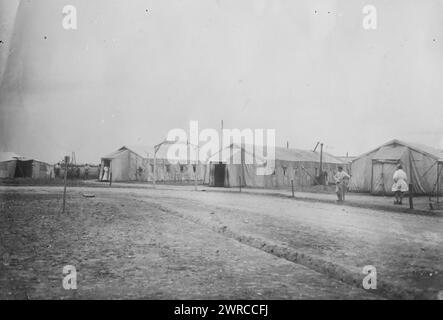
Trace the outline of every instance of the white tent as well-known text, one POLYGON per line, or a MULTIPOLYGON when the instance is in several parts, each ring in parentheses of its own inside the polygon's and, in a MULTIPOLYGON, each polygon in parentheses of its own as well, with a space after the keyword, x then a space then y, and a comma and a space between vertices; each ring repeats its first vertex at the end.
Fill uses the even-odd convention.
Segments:
POLYGON ((375 194, 391 194, 391 188, 393 184, 393 174, 398 164, 401 164, 409 179, 408 183, 412 183, 414 193, 419 194, 433 194, 438 190, 443 191, 443 181, 441 176, 443 165, 443 151, 438 149, 422 145, 395 140, 391 140, 375 149, 368 152, 358 157, 351 162, 351 176, 349 187, 351 191, 360 192, 367 192, 375 194))
MULTIPOLYGON (((208 173, 205 181, 209 186, 230 187, 243 186, 265 188, 287 188, 291 186, 291 180, 297 187, 311 186, 319 182, 317 180, 320 173, 320 152, 280 147, 275 147, 275 169, 268 174, 262 175, 259 170, 269 164, 266 159, 262 150, 267 150, 267 147, 248 145, 231 144, 230 146, 222 149, 208 159, 208 173)), ((339 159, 327 153, 323 152, 322 159, 322 166, 321 171, 325 172, 326 178, 326 183, 333 181, 333 176, 337 170, 338 166, 346 167, 345 163, 339 159)))
POLYGON ((168 153, 169 149, 172 145, 185 147, 191 152, 193 147, 186 143, 175 143, 166 141, 156 146, 143 146, 137 145, 123 146, 116 151, 101 158, 101 170, 100 177, 103 177, 103 167, 108 166, 112 175, 112 181, 153 181, 155 176, 156 182, 173 183, 182 183, 193 182, 196 174, 198 183, 203 183, 206 165, 201 161, 194 160, 190 159, 189 154, 175 154, 171 157, 168 153))

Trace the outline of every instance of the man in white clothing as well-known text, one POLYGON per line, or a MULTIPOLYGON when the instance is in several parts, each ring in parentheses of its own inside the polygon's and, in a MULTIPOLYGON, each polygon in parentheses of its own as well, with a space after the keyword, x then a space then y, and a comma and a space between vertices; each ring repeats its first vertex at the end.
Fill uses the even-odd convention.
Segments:
POLYGON ((349 178, 350 180, 350 175, 349 175, 344 171, 342 166, 338 166, 338 172, 336 173, 334 177, 336 184, 336 192, 338 199, 337 201, 340 202, 344 201, 347 187, 347 182, 349 178))
POLYGON ((398 204, 400 205, 402 204, 402 200, 405 192, 408 192, 409 188, 407 182, 407 176, 406 172, 402 169, 402 165, 400 163, 397 167, 397 169, 394 173, 393 177, 394 183, 392 187, 392 191, 394 192, 395 197, 394 204, 398 204))

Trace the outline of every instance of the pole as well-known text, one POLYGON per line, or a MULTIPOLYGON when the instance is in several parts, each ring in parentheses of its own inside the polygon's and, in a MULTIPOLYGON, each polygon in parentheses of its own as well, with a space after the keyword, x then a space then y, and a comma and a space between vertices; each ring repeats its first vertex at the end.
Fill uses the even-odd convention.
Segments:
POLYGON ((156 183, 156 150, 154 150, 154 157, 153 172, 153 186, 155 189, 156 183))
POLYGON ((415 160, 413 160, 411 152, 409 152, 409 174, 410 178, 409 189, 409 203, 410 209, 413 209, 413 161, 415 160))
POLYGON ((323 157, 323 143, 321 143, 320 146, 320 169, 319 167, 320 174, 319 172, 320 176, 320 182, 323 186, 324 183, 323 178, 322 159, 323 157))
POLYGON ((294 195, 294 184, 292 179, 291 181, 292 194, 292 198, 296 197, 294 195))
POLYGON ((195 189, 197 192, 198 188, 198 180, 197 182, 198 178, 198 172, 199 156, 199 145, 195 146, 196 150, 196 158, 197 162, 196 160, 195 171, 195 189))
POLYGON ((439 202, 440 185, 440 176, 441 172, 440 163, 439 161, 437 164, 437 194, 436 199, 438 205, 439 202))
POLYGON ((242 180, 240 175, 239 177, 239 190, 241 193, 242 189, 242 180))
POLYGON ((113 185, 112 184, 112 172, 110 169, 109 178, 109 186, 113 185))
POLYGON ((64 180, 64 184, 63 201, 63 206, 62 213, 66 212, 65 211, 66 196, 67 182, 67 176, 68 168, 69 156, 65 156, 65 165, 64 180))
POLYGON ((219 162, 222 162, 223 152, 223 147, 224 149, 223 142, 223 136, 224 124, 222 119, 221 121, 221 131, 219 137, 219 150, 222 150, 220 151, 219 152, 219 162))
POLYGON ((195 165, 194 178, 194 183, 195 191, 197 191, 197 164, 195 165))

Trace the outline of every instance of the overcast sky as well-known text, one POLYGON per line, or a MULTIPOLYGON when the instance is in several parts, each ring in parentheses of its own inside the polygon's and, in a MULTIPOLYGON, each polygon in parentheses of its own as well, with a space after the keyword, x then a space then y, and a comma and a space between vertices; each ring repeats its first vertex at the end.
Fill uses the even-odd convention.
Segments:
POLYGON ((224 120, 225 128, 276 128, 276 144, 311 150, 318 140, 324 142, 329 153, 357 155, 394 138, 443 148, 443 0, 387 0, 360 1, 266 0, 65 0, 0 0, 0 74, 2 78, 0 93, 0 149, 53 162, 74 151, 79 162, 98 162, 100 157, 122 145, 159 143, 173 127, 188 130, 189 120, 198 120, 201 128, 220 128, 220 119, 224 120), (68 4, 77 7, 78 30, 65 30, 62 26, 62 7, 68 4), (377 30, 364 30, 362 9, 368 3, 377 8, 377 30))

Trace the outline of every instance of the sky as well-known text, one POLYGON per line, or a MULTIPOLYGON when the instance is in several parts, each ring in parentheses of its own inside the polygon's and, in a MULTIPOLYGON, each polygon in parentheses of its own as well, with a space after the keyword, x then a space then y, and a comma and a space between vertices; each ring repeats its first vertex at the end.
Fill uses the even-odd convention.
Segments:
POLYGON ((276 145, 312 150, 318 141, 324 142, 326 152, 336 155, 358 155, 394 138, 427 145, 443 149, 443 18, 443 2, 439 0, 316 1, 312 0, 130 0, 0 0, 0 151, 11 151, 53 163, 75 151, 77 162, 99 163, 100 157, 124 145, 153 145, 163 140, 171 129, 180 128, 189 131, 189 120, 199 120, 199 127, 219 129, 222 119, 225 128, 276 129, 276 145), (367 3, 376 7, 378 28, 366 31, 361 25, 365 15, 362 11, 367 3), (73 5, 77 10, 77 30, 63 29, 64 5, 73 5))

